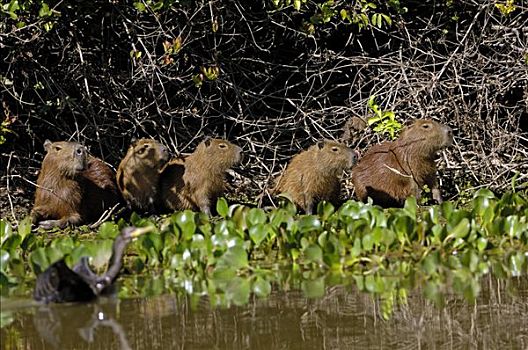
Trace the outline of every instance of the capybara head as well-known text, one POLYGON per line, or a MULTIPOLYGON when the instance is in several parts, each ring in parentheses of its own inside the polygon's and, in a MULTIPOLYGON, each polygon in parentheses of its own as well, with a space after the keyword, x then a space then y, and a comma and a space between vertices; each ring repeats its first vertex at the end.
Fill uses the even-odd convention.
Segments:
POLYGON ((52 142, 47 139, 44 143, 44 147, 47 153, 43 161, 43 168, 46 164, 53 167, 66 177, 72 178, 85 169, 87 164, 87 151, 85 147, 79 143, 63 141, 57 142, 52 142))
POLYGON ((438 151, 451 145, 453 141, 453 136, 452 129, 449 127, 432 120, 424 119, 417 119, 414 123, 403 130, 398 139, 398 142, 402 143, 402 146, 413 148, 414 152, 418 152, 432 156, 438 151))
MULTIPOLYGON (((216 139, 208 138, 201 142, 194 153, 205 159, 206 157, 210 161, 210 165, 220 169, 226 170, 241 162, 243 157, 242 153, 242 149, 238 146, 224 139, 216 139), (202 156, 206 153, 207 157, 202 156)), ((204 171, 208 171, 205 168, 204 171)))
POLYGON ((126 167, 143 167, 153 169, 159 169, 169 160, 169 151, 164 145, 152 139, 140 139, 135 141, 131 144, 125 157, 126 161, 126 167))
MULTIPOLYGON (((356 163, 360 154, 343 144, 333 141, 325 140, 320 142, 310 147, 316 155, 316 162, 314 165, 320 168, 324 169, 341 171, 353 167, 356 163)), ((311 170, 307 169, 305 170, 309 171, 311 170)))

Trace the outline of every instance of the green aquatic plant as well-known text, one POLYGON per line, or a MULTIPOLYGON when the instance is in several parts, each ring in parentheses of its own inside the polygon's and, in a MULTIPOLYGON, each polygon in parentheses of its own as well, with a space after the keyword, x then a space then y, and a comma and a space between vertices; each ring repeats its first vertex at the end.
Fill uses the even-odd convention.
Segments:
MULTIPOLYGON (((133 214, 129 222, 137 227, 154 226, 155 230, 144 235, 131 244, 125 264, 129 272, 140 275, 147 273, 163 277, 162 290, 176 286, 190 289, 189 293, 221 294, 219 305, 244 303, 252 292, 264 297, 278 278, 271 277, 284 270, 307 274, 298 287, 313 297, 321 294, 320 277, 328 274, 349 277, 359 289, 382 298, 383 317, 389 317, 395 304, 404 302, 407 291, 419 287, 428 298, 440 304, 446 292, 453 291, 471 301, 478 296, 481 277, 491 273, 499 278, 525 275, 528 269, 528 197, 525 192, 506 193, 499 198, 489 191, 483 189, 476 192, 469 204, 461 208, 448 201, 436 206, 418 207, 415 198, 408 198, 403 208, 385 210, 370 203, 348 201, 338 208, 324 201, 318 204, 316 215, 298 215, 294 206, 287 200, 278 208, 267 211, 238 204, 229 205, 222 197, 216 207, 219 216, 214 218, 188 210, 157 218, 143 218, 133 214)), ((82 229, 45 235, 31 230, 30 222, 25 218, 15 230, 6 220, 0 221, 1 236, 1 284, 3 295, 46 268, 51 264, 65 257, 70 266, 78 262, 81 256, 91 256, 91 265, 98 271, 104 270, 110 254, 112 241, 127 222, 106 222, 93 234, 82 229)), ((135 291, 126 288, 120 295, 134 295, 135 291)))

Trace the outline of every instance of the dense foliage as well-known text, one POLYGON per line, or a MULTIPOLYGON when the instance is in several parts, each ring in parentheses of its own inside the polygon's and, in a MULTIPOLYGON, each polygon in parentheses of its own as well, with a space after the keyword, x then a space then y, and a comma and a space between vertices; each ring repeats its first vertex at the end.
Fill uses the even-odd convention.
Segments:
MULTIPOLYGON (((352 133, 351 144, 364 148, 398 130, 399 124, 417 117, 434 118, 454 128, 456 145, 446 153, 441 169, 447 193, 454 196, 475 184, 503 192, 516 172, 526 181, 528 149, 526 131, 528 85, 526 34, 526 1, 475 0, 426 2, 409 0, 312 1, 308 0, 238 1, 95 1, 9 0, 2 4, 0 79, 4 117, 0 128, 2 187, 8 181, 8 195, 30 198, 44 139, 74 139, 90 145, 92 153, 116 165, 133 136, 151 136, 170 146, 175 152, 188 152, 206 135, 224 135, 244 147, 249 162, 243 171, 245 193, 256 194, 267 186, 267 181, 292 154, 321 138, 338 138, 345 121, 352 116, 380 118, 365 131, 352 133)), ((10 208, 2 198, 2 211, 10 208)))
MULTIPOLYGON (((389 316, 395 301, 405 297, 409 290, 420 286, 428 299, 441 303, 444 293, 453 290, 471 301, 479 294, 481 277, 489 273, 502 278, 522 275, 528 273, 528 196, 524 193, 507 193, 497 199, 489 190, 479 190, 468 207, 458 208, 451 202, 427 208, 418 208, 414 199, 409 199, 404 208, 385 211, 376 206, 350 201, 338 209, 327 203, 320 203, 317 215, 297 215, 294 206, 288 202, 279 208, 270 211, 238 205, 229 206, 223 198, 217 202, 218 219, 210 219, 203 214, 188 211, 178 212, 155 221, 133 215, 130 222, 138 226, 153 225, 157 230, 139 239, 129 247, 128 270, 140 275, 149 274, 149 283, 161 283, 156 290, 160 293, 165 289, 182 289, 191 294, 207 293, 225 303, 244 304, 252 291, 261 297, 269 294, 273 282, 283 283, 283 274, 303 274, 303 287, 309 295, 316 296, 324 292, 324 275, 328 273, 355 283, 359 289, 378 295, 384 300, 385 314, 389 316)), ((92 265, 102 270, 110 256, 113 239, 126 223, 122 219, 119 223, 105 222, 95 235, 80 231, 45 235, 31 231, 27 221, 22 221, 17 230, 13 230, 7 221, 1 221, 1 284, 3 294, 13 294, 28 281, 28 273, 38 273, 65 255, 70 264, 76 263, 81 256, 92 256, 92 265)), ((121 290, 123 296, 137 294, 137 288, 132 283, 121 290)))

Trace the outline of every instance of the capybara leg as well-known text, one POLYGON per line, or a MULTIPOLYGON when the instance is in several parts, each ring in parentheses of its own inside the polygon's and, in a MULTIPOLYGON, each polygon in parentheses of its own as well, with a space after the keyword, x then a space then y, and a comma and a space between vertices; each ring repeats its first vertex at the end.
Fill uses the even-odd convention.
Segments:
POLYGON ((443 201, 439 188, 433 188, 432 191, 432 196, 435 201, 439 204, 441 204, 443 201))

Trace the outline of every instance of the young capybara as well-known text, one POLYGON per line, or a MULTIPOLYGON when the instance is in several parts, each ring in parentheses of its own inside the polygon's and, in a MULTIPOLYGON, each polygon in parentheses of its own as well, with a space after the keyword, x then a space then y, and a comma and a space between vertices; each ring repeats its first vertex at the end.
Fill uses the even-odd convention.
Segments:
POLYGON ((344 170, 352 168, 356 162, 358 157, 358 153, 343 144, 333 141, 323 140, 294 156, 288 165, 285 171, 278 179, 275 187, 272 191, 273 194, 285 193, 289 194, 296 205, 304 210, 307 214, 311 214, 317 202, 324 200, 328 201, 335 205, 338 204, 341 188, 341 178, 344 170))
POLYGON ((432 120, 416 120, 413 124, 405 128, 397 140, 376 145, 369 149, 356 166, 352 172, 352 181, 358 198, 362 201, 366 201, 368 197, 372 198, 374 203, 386 207, 401 207, 409 196, 420 198, 423 186, 427 185, 432 191, 433 199, 438 202, 442 201, 436 176, 437 168, 435 162, 435 158, 438 151, 451 145, 453 141, 452 129, 432 120))
POLYGON ((211 207, 216 204, 217 198, 222 195, 225 190, 225 172, 242 161, 242 149, 226 140, 208 138, 199 144, 194 152, 185 158, 177 158, 172 160, 164 167, 160 181, 161 191, 165 207, 170 210, 181 210, 188 209, 199 210, 211 216, 211 207))
POLYGON ((37 187, 34 206, 31 212, 32 222, 46 229, 56 226, 63 228, 69 225, 76 225, 97 220, 102 215, 104 211, 117 203, 119 199, 114 181, 114 176, 112 171, 103 161, 88 154, 84 146, 75 142, 52 142, 46 139, 44 146, 46 153, 37 182, 37 187))
POLYGON ((157 210, 159 205, 159 178, 161 169, 169 159, 169 153, 167 147, 152 139, 140 139, 131 144, 125 156, 120 163, 117 172, 117 185, 123 197, 130 208, 144 212, 151 212, 157 210))
POLYGON ((104 162, 101 159, 88 155, 86 169, 81 172, 81 176, 83 191, 83 195, 81 203, 81 209, 82 217, 84 222, 96 222, 105 211, 113 207, 117 204, 121 202, 121 196, 117 187, 116 180, 116 173, 104 162))

